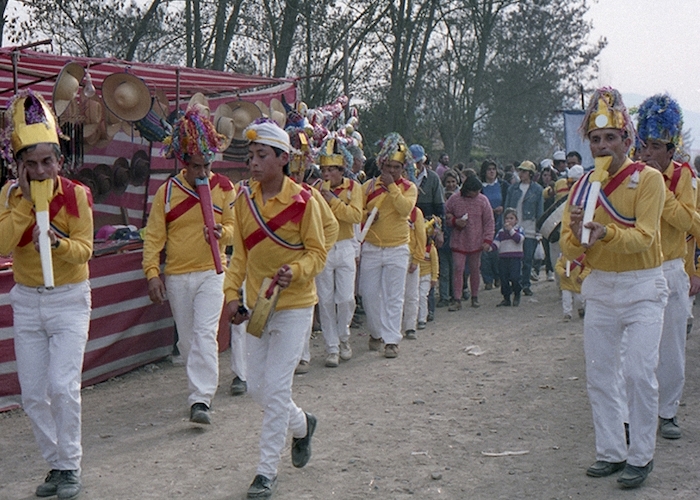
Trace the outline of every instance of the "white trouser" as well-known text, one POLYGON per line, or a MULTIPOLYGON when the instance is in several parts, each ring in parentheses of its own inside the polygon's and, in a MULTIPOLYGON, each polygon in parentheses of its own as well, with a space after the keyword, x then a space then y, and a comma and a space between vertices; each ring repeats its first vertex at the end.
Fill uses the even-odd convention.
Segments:
POLYGON ((217 337, 224 297, 223 290, 224 273, 218 275, 214 270, 165 276, 166 291, 178 332, 178 348, 186 361, 186 368, 190 393, 188 400, 189 405, 200 402, 210 406, 218 385, 218 344, 217 337))
POLYGON ((580 293, 577 293, 570 290, 565 290, 561 290, 563 314, 566 315, 573 316, 573 308, 575 307, 579 309, 584 307, 584 302, 580 293))
POLYGON ((659 416, 665 418, 675 418, 683 390, 685 377, 685 354, 687 321, 690 315, 688 296, 690 285, 688 276, 685 271, 683 258, 664 262, 663 271, 669 287, 669 295, 668 302, 665 308, 663 328, 659 350, 659 361, 657 371, 657 376, 659 387, 659 416))
POLYGON ((658 360, 658 351, 668 290, 661 267, 653 269, 618 273, 593 270, 583 283, 582 292, 587 307, 584 322, 584 345, 588 394, 592 409, 596 444, 596 460, 618 462, 626 460, 630 465, 645 466, 653 457, 656 439, 658 404, 658 386, 655 373, 658 360), (625 417, 629 416, 630 438, 629 450, 626 443, 624 427, 625 417))
POLYGON ((428 296, 430 292, 431 284, 431 276, 432 275, 428 274, 420 277, 419 288, 419 302, 418 321, 424 323, 427 321, 428 309, 428 296))
POLYGON ((310 351, 310 338, 313 331, 313 314, 312 316, 312 323, 310 323, 306 332, 305 339, 303 347, 302 355, 300 359, 309 363, 311 358, 310 351))
POLYGON ((91 294, 89 281, 79 283, 60 286, 51 290, 15 285, 9 294, 13 311, 14 331, 14 345, 17 369, 22 395, 22 405, 32 424, 35 437, 44 458, 53 470, 80 470, 82 451, 81 440, 81 376, 90 320, 91 294))
MULTIPOLYGON (((419 294, 420 268, 418 266, 412 273, 407 270, 406 275, 404 295, 404 302, 402 320, 402 329, 404 332, 410 330, 415 330, 418 317, 419 307, 419 294)), ((413 258, 409 257, 409 268, 413 258)))
POLYGON ((239 325, 231 325, 230 335, 231 333, 231 370, 234 376, 246 382, 246 343, 247 331, 246 333, 247 321, 239 325))
POLYGON ((264 409, 260 443, 260 462, 256 472, 270 478, 275 477, 288 430, 292 431, 293 437, 304 437, 306 433, 306 418, 304 412, 292 401, 292 386, 294 371, 301 358, 303 347, 313 316, 313 307, 301 308, 274 312, 260 339, 251 335, 246 337, 247 353, 247 387, 249 395, 264 409))
POLYGON ((409 254, 408 245, 402 245, 395 247, 378 247, 367 242, 363 242, 360 267, 360 287, 363 305, 366 315, 368 329, 371 336, 375 338, 382 338, 386 344, 398 344, 402 337, 401 326, 405 286, 409 254))
POLYGON ((355 255, 355 250, 352 239, 346 239, 337 242, 329 251, 325 266, 321 273, 315 277, 317 287, 319 316, 327 353, 339 353, 339 341, 346 342, 349 338, 350 332, 349 327, 355 308, 354 290, 356 270, 355 255))

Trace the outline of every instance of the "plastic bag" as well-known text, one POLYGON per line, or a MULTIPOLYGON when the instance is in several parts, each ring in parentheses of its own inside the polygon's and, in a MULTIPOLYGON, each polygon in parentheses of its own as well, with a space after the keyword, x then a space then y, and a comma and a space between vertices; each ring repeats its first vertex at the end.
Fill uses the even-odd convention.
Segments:
POLYGON ((539 240, 536 247, 533 258, 535 260, 544 260, 545 258, 545 251, 543 245, 543 241, 539 240))

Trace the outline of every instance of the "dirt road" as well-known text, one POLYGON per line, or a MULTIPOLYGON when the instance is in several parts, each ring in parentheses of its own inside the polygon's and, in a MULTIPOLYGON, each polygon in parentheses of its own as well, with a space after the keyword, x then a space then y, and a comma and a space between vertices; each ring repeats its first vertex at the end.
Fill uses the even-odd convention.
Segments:
MULTIPOLYGON (((361 330, 353 330, 354 358, 334 369, 323 367, 323 339, 312 340, 312 370, 295 378, 294 401, 319 417, 311 461, 303 470, 294 469, 285 450, 279 473, 278 500, 379 499, 700 499, 700 351, 698 327, 689 335, 687 377, 684 401, 678 414, 684 437, 677 441, 658 440, 654 471, 641 489, 621 492, 614 478, 592 479, 583 472, 595 460, 591 415, 585 388, 581 320, 563 323, 555 284, 543 282, 533 284, 534 297, 525 297, 520 308, 494 308, 500 297, 497 291, 480 292, 481 308, 449 313, 443 308, 415 341, 403 340, 398 359, 388 360, 367 349, 367 337, 361 330)), ((213 425, 204 428, 189 423, 184 367, 162 362, 83 390, 83 500, 111 499, 242 499, 255 473, 262 413, 249 396, 229 397, 229 352, 221 356, 220 388, 213 404, 213 425)), ((0 499, 29 499, 47 471, 23 411, 0 414, 0 499)))

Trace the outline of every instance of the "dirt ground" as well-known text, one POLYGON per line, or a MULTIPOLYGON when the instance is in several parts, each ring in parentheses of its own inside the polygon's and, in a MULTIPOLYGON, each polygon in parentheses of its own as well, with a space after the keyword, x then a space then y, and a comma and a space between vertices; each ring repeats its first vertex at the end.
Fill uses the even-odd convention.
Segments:
MULTIPOLYGON (((583 472, 595 459, 591 413, 585 388, 581 319, 563 324, 557 289, 553 283, 533 283, 534 297, 525 297, 520 308, 494 308, 500 297, 497 290, 480 292, 481 308, 451 313, 438 308, 436 320, 413 341, 403 340, 398 359, 388 360, 367 349, 367 334, 361 329, 352 331, 353 359, 334 369, 323 367, 323 338, 312 340, 312 371, 294 378, 294 400, 319 418, 311 461, 304 469, 293 469, 287 448, 280 464, 277 499, 565 499, 696 499, 700 498, 700 400, 700 327, 690 334, 687 352, 687 384, 678 416, 684 435, 679 441, 658 440, 653 473, 641 489, 621 491, 614 478, 592 479, 583 472), (488 456, 507 452, 517 452, 508 456, 488 456)), ((262 413, 249 396, 231 397, 227 392, 231 380, 228 351, 221 355, 220 389, 213 404, 213 426, 203 427, 188 423, 187 392, 184 367, 164 361, 83 390, 83 499, 242 499, 254 476, 258 458, 258 442, 262 413)), ((0 499, 34 499, 33 491, 47 472, 24 412, 17 410, 0 415, 0 499)))

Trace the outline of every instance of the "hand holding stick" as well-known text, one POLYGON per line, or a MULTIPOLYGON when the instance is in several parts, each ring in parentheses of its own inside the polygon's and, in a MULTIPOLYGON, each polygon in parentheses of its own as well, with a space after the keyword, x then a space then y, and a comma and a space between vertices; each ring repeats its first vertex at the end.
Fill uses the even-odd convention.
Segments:
POLYGON ((601 185, 608 177, 608 170, 612 160, 612 156, 605 156, 594 158, 595 165, 594 170, 590 176, 591 186, 585 204, 582 225, 581 240, 581 244, 585 246, 589 244, 591 229, 587 225, 590 221, 592 223, 600 192, 601 185))
POLYGON ((54 189, 53 179, 48 179, 41 181, 30 181, 30 188, 32 200, 35 206, 36 222, 39 229, 39 235, 38 237, 44 283, 45 287, 50 289, 54 288, 54 279, 51 250, 51 242, 49 234, 50 225, 49 216, 49 201, 54 189))

